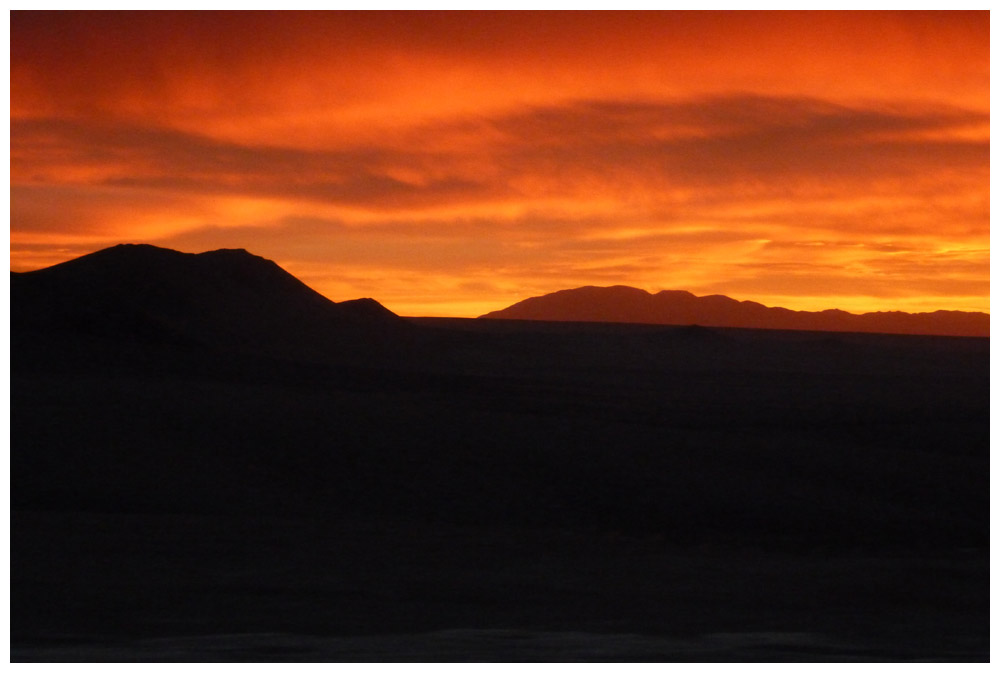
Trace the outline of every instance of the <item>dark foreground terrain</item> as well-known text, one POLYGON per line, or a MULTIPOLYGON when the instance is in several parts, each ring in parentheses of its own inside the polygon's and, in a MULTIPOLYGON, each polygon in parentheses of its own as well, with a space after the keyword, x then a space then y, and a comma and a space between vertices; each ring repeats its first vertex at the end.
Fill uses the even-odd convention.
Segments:
POLYGON ((798 661, 960 661, 988 659, 988 562, 983 551, 768 550, 759 546, 677 545, 660 536, 515 526, 479 526, 375 520, 348 523, 292 518, 191 515, 24 512, 13 515, 12 659, 16 661, 798 661))
MULTIPOLYGON (((111 327, 72 313, 86 293, 59 315, 19 315, 15 285, 11 391, 11 656, 13 660, 728 661, 989 660, 989 339, 491 320, 380 319, 379 326, 310 328, 303 312, 295 347, 285 349, 278 323, 252 318, 271 331, 260 349, 217 321, 213 337, 202 338, 169 296, 169 323, 134 311, 111 327)), ((116 303, 103 294, 102 313, 115 312, 116 303)))

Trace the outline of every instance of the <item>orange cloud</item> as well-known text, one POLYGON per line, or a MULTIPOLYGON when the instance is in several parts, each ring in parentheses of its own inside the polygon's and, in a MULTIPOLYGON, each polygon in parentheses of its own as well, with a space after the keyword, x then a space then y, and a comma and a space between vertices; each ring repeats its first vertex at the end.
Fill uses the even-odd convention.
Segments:
POLYGON ((13 12, 11 25, 11 267, 31 268, 124 240, 172 245, 189 251, 240 246, 274 259, 336 299, 372 295, 397 312, 476 315, 534 294, 584 284, 620 284, 729 294, 798 308, 871 310, 911 307, 989 310, 989 24, 987 12, 922 12, 386 13, 163 13, 13 12))

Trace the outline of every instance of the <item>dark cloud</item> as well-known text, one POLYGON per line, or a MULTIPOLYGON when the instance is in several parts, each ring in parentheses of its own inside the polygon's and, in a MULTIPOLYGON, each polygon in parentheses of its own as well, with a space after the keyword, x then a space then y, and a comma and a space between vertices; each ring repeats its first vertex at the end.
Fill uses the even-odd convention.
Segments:
POLYGON ((767 241, 763 246, 763 250, 809 250, 814 251, 818 249, 863 249, 874 252, 885 253, 909 252, 915 249, 911 246, 906 246, 895 243, 876 242, 855 240, 847 240, 805 240, 767 241))
POLYGON ((929 136, 988 124, 988 115, 956 109, 857 109, 813 99, 740 96, 668 103, 591 102, 538 110, 490 122, 505 139, 496 152, 514 172, 521 166, 543 173, 565 176, 564 184, 583 175, 603 176, 609 181, 637 179, 648 185, 668 185, 741 191, 756 189, 756 195, 793 193, 804 185, 814 192, 867 188, 877 192, 879 181, 889 181, 896 190, 900 180, 960 172, 981 176, 988 169, 989 141, 936 140, 929 136))
POLYGON ((183 218, 192 207, 184 195, 149 188, 124 190, 106 186, 63 184, 12 184, 10 191, 10 212, 13 232, 57 234, 84 235, 106 233, 111 226, 126 218, 137 220, 152 213, 168 213, 176 219, 183 218))
POLYGON ((11 127, 11 170, 15 181, 59 181, 61 170, 91 168, 99 184, 198 193, 225 193, 327 202, 379 210, 422 208, 500 200, 601 197, 671 203, 670 189, 692 190, 681 200, 704 204, 773 198, 902 194, 981 184, 989 168, 989 141, 942 140, 934 136, 988 123, 988 115, 953 109, 858 109, 810 99, 744 96, 664 103, 588 102, 535 110, 474 122, 425 127, 412 132, 405 143, 326 150, 235 143, 163 128, 53 120, 13 120, 11 127), (447 139, 458 132, 474 140, 468 147, 447 148, 447 139))
POLYGON ((265 145, 249 146, 163 128, 44 119, 11 121, 12 169, 15 181, 59 182, 64 172, 91 169, 97 176, 96 185, 151 189, 177 192, 246 195, 361 205, 376 210, 460 201, 488 195, 492 188, 455 175, 413 183, 391 176, 394 166, 411 167, 434 161, 434 157, 396 150, 376 148, 356 148, 340 151, 313 151, 265 145))

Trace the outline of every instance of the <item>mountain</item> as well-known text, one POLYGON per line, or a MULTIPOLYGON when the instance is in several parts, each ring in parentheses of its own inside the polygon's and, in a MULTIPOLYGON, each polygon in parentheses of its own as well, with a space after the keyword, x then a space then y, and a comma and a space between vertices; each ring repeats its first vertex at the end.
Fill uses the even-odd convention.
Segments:
POLYGON ((794 330, 911 334, 989 337, 989 314, 957 311, 936 311, 931 313, 879 312, 856 314, 834 309, 819 312, 795 311, 779 307, 768 307, 752 301, 738 301, 722 295, 698 296, 686 291, 662 291, 654 294, 628 286, 597 287, 587 286, 529 298, 504 309, 485 314, 480 318, 552 321, 614 322, 794 330))
MULTIPOLYGON (((469 647, 455 659, 482 657, 481 641, 510 648, 496 657, 522 660, 537 628, 584 644, 569 657, 594 656, 593 638, 614 628, 631 661, 648 634, 691 634, 691 645, 650 659, 711 658, 714 643, 747 642, 738 655, 767 660, 760 632, 794 635, 786 659, 820 658, 840 650, 846 659, 943 660, 960 653, 988 660, 990 613, 990 380, 988 339, 628 324, 398 318, 371 300, 329 302, 267 260, 233 249, 192 255, 148 246, 120 246, 43 270, 11 276, 9 472, 12 661, 27 647, 39 661, 145 660, 168 654, 177 660, 335 658, 312 634, 326 634, 354 659, 401 659, 404 655, 363 634, 397 633, 420 646, 419 658, 440 657, 421 633, 469 647), (842 633, 864 638, 838 650, 842 633)), ((637 305, 654 298, 624 289, 637 305)))
POLYGON ((278 357, 329 353, 339 345, 376 340, 382 335, 410 328, 406 322, 370 298, 333 303, 272 262, 241 249, 225 249, 193 255, 150 245, 124 244, 96 252, 45 269, 11 274, 11 333, 28 345, 37 340, 65 342, 61 352, 95 342, 114 343, 124 348, 139 344, 210 347, 228 352, 262 353, 278 357))

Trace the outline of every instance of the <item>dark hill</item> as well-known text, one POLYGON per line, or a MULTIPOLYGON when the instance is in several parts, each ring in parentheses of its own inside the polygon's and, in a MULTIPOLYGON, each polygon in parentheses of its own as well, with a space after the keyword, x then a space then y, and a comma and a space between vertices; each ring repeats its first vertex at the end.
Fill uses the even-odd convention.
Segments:
POLYGON ((654 294, 627 286, 599 287, 587 286, 530 298, 480 317, 489 318, 551 321, 614 322, 796 330, 966 336, 989 336, 989 314, 953 311, 937 311, 930 313, 880 312, 853 314, 834 309, 819 312, 795 311, 778 307, 768 307, 752 301, 738 301, 722 295, 698 296, 686 291, 664 291, 654 294))
POLYGON ((368 343, 390 333, 410 328, 406 322, 370 298, 337 303, 326 299, 271 261, 242 250, 226 249, 192 255, 149 245, 119 245, 47 268, 23 273, 11 273, 11 305, 12 333, 28 342, 38 339, 77 345, 92 343, 199 345, 228 352, 249 352, 280 356, 324 355, 359 342, 368 343))

